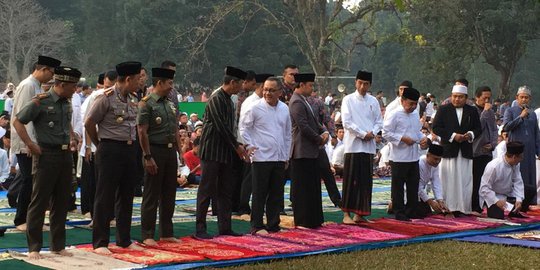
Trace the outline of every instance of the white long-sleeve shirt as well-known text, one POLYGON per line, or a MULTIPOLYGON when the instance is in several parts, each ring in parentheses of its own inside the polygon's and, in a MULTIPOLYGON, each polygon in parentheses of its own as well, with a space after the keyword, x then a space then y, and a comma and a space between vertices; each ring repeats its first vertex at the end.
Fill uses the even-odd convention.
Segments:
POLYGON ((434 167, 429 164, 426 159, 427 158, 425 155, 420 157, 419 162, 419 173, 420 175, 418 193, 419 197, 423 202, 427 202, 430 198, 428 194, 426 189, 428 184, 430 183, 436 200, 443 200, 442 189, 442 184, 439 175, 439 171, 438 167, 434 167))
POLYGON ((261 99, 248 108, 239 125, 240 134, 248 148, 253 147, 257 148, 252 157, 252 162, 279 161, 288 161, 290 155, 292 139, 292 129, 289 108, 283 102, 279 101, 276 106, 271 106, 263 99, 261 99))
MULTIPOLYGON (((254 92, 243 101, 240 109, 239 122, 241 122, 247 110, 254 104, 261 99, 263 98, 259 96, 254 92)), ((243 140, 242 136, 240 135, 240 131, 238 127, 237 141, 242 144, 246 143, 243 140)))
POLYGON ((418 114, 414 112, 410 113, 405 112, 404 108, 401 105, 400 108, 395 111, 384 121, 383 132, 383 137, 391 144, 389 160, 396 162, 412 162, 419 160, 418 142, 426 136, 421 131, 421 123, 418 114), (414 145, 408 145, 401 141, 402 137, 409 137, 416 142, 414 145))
POLYGON ((524 198, 524 186, 520 170, 520 164, 512 166, 506 160, 505 156, 494 159, 488 163, 485 169, 481 180, 479 192, 480 201, 480 205, 486 203, 488 207, 494 204, 499 200, 509 197, 515 197, 517 201, 522 201, 524 198))
POLYGON ((80 110, 81 112, 81 98, 79 94, 76 93, 72 96, 71 100, 72 108, 72 123, 73 131, 81 136, 82 136, 83 130, 83 124, 81 115, 80 110))
POLYGON ((331 162, 333 165, 343 166, 344 164, 344 146, 343 144, 338 146, 334 149, 332 157, 331 162))
POLYGON ((368 94, 361 96, 357 90, 355 92, 348 95, 343 98, 341 109, 341 117, 345 132, 343 141, 345 149, 345 153, 364 153, 375 154, 376 150, 375 139, 367 141, 362 140, 370 130, 375 136, 382 128, 382 117, 379 104, 376 98, 368 94))
MULTIPOLYGON (((104 93, 106 89, 100 89, 93 91, 91 95, 86 98, 85 101, 81 104, 80 111, 81 118, 83 123, 86 120, 86 112, 89 111, 94 101, 97 96, 104 93)), ((84 157, 86 152, 86 134, 85 129, 83 124, 82 131, 82 138, 83 144, 82 142, 81 148, 79 152, 79 155, 84 157)), ((98 149, 96 147, 93 143, 89 143, 91 144, 91 151, 94 152, 98 149)))
POLYGON ((10 171, 10 164, 9 159, 7 153, 7 151, 3 149, 0 149, 0 183, 3 183, 9 177, 10 171))
MULTIPOLYGON (((34 76, 30 75, 19 84, 15 91, 14 96, 14 101, 11 118, 11 152, 16 154, 25 153, 28 151, 24 143, 17 133, 13 125, 13 123, 17 113, 36 95, 43 92, 40 86, 40 83, 34 76)), ((33 142, 37 142, 33 122, 29 122, 29 123, 25 125, 28 134, 30 138, 33 142)))

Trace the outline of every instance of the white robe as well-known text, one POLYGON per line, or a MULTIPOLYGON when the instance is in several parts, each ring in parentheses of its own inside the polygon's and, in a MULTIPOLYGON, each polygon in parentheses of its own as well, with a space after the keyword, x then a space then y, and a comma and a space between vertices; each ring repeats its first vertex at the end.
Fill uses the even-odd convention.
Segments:
POLYGON ((467 214, 472 211, 472 188, 473 184, 472 175, 472 169, 473 163, 472 159, 467 159, 462 157, 461 150, 456 158, 443 158, 439 166, 440 170, 440 174, 443 190, 443 197, 447 206, 450 211, 458 211, 467 214))

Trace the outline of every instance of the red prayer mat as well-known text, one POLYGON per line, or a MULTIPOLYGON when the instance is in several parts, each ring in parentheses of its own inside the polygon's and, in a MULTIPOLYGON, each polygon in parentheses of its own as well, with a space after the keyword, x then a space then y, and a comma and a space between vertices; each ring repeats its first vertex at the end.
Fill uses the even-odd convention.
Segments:
POLYGON ((302 244, 304 245, 326 247, 332 247, 349 245, 354 244, 359 242, 354 239, 347 238, 343 236, 337 236, 333 235, 323 234, 312 229, 296 229, 294 230, 284 231, 276 233, 265 235, 261 235, 261 237, 268 238, 302 244))
POLYGON ((411 238, 411 236, 407 235, 398 234, 389 232, 385 232, 376 230, 353 225, 335 224, 329 224, 316 230, 321 233, 328 234, 336 236, 343 236, 347 238, 354 239, 358 243, 362 243, 376 241, 383 241, 401 239, 411 238))
MULTIPOLYGON (((173 263, 178 263, 203 260, 206 259, 202 256, 193 254, 184 254, 162 250, 145 248, 144 250, 140 251, 124 248, 119 247, 115 245, 109 245, 109 250, 113 253, 110 255, 106 255, 98 254, 104 256, 109 256, 120 260, 139 264, 150 265, 173 263)), ((91 244, 86 244, 77 246, 77 248, 83 250, 93 252, 93 248, 91 244)))
POLYGON ((318 246, 309 246, 301 244, 283 241, 278 240, 264 237, 249 235, 245 235, 240 237, 224 236, 216 237, 210 240, 211 242, 223 244, 249 249, 254 251, 272 253, 274 254, 283 253, 304 252, 318 250, 322 248, 318 246))
POLYGON ((463 223, 467 223, 471 224, 484 226, 486 228, 493 228, 498 227, 503 225, 503 224, 486 221, 479 220, 478 217, 472 216, 464 216, 456 218, 447 218, 441 215, 435 215, 433 216, 429 217, 434 219, 451 220, 456 220, 463 223))
POLYGON ((188 254, 198 256, 203 256, 212 260, 227 260, 254 257, 273 255, 271 252, 263 252, 257 251, 215 243, 207 240, 198 240, 188 236, 186 237, 180 238, 181 242, 177 243, 158 241, 158 246, 153 246, 150 248, 167 251, 179 254, 188 254))
POLYGON ((433 218, 430 217, 422 219, 415 219, 411 221, 415 224, 418 224, 436 227, 446 229, 452 231, 458 231, 471 230, 484 229, 488 228, 486 225, 470 223, 465 222, 461 222, 459 218, 449 219, 445 219, 433 218))
POLYGON ((447 233, 451 230, 436 227, 418 224, 415 224, 411 222, 399 221, 394 219, 380 218, 382 219, 373 220, 373 223, 363 223, 359 225, 378 230, 400 234, 407 235, 414 237, 431 234, 447 233))

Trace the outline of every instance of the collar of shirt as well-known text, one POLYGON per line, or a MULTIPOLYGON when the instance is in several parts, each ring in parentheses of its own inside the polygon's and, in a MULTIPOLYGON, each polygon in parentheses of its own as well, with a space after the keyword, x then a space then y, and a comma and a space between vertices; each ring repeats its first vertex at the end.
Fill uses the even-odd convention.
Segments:
POLYGON ((366 93, 365 95, 361 95, 358 90, 355 90, 355 96, 359 99, 361 100, 365 100, 368 94, 366 93))
POLYGON ((150 96, 153 100, 157 102, 162 101, 168 97, 164 96, 163 97, 158 95, 154 93, 151 93, 150 96))
POLYGON ((55 103, 59 101, 59 100, 63 100, 65 99, 59 96, 58 95, 55 91, 52 90, 54 89, 51 89, 47 92, 49 92, 53 100, 54 103, 55 101, 55 103))

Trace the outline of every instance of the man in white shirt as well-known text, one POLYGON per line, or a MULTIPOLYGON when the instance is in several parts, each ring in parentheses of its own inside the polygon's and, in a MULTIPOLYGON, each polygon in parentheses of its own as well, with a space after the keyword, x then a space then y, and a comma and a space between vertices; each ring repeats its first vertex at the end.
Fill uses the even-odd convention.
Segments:
POLYGON ((441 160, 444 150, 442 146, 435 144, 431 144, 426 155, 421 156, 419 162, 419 170, 420 174, 418 192, 419 201, 415 212, 418 217, 426 217, 432 213, 432 209, 436 212, 445 212, 448 210, 445 205, 442 193, 442 186, 439 174, 438 166, 441 160), (430 198, 428 194, 429 189, 428 186, 430 186, 433 192, 433 197, 430 198))
POLYGON ((371 214, 371 198, 373 182, 373 155, 376 153, 375 136, 382 128, 382 117, 379 103, 375 97, 367 94, 372 82, 372 73, 363 71, 358 71, 356 78, 356 91, 344 97, 341 108, 343 125, 345 129, 345 134, 343 139, 345 156, 343 182, 343 190, 342 209, 344 213, 343 223, 348 224, 353 224, 363 221, 367 221, 364 217, 371 214), (351 213, 355 214, 351 219, 351 213))
POLYGON ((279 100, 281 93, 278 79, 274 77, 266 78, 263 89, 263 98, 248 108, 239 125, 240 133, 249 152, 253 153, 251 157, 252 163, 252 181, 253 193, 251 217, 251 234, 273 232, 280 231, 280 205, 283 200, 284 191, 282 181, 285 176, 285 172, 291 148, 292 136, 291 119, 287 105, 279 100), (263 222, 263 216, 266 208, 267 223, 265 228, 263 222))
MULTIPOLYGON (((11 152, 17 155, 18 162, 23 181, 18 198, 17 207, 17 211, 14 222, 18 229, 22 231, 26 231, 26 223, 27 209, 30 202, 32 191, 32 154, 17 133, 13 125, 17 113, 36 95, 43 92, 39 84, 47 82, 53 78, 54 74, 54 69, 60 65, 62 61, 46 56, 39 56, 37 62, 31 75, 30 75, 19 84, 15 92, 14 101, 11 117, 11 152)), ((33 142, 37 142, 34 127, 32 122, 25 125, 27 132, 33 142)))
POLYGON ((488 208, 487 213, 490 218, 504 219, 504 210, 510 210, 509 217, 523 217, 519 211, 525 206, 521 202, 528 202, 531 196, 535 196, 535 190, 525 193, 524 185, 520 171, 520 163, 523 158, 524 144, 516 141, 507 143, 507 153, 502 157, 496 158, 487 164, 480 185, 480 206, 485 204, 488 208))
MULTIPOLYGON (((247 215, 251 214, 250 201, 251 196, 252 192, 252 181, 251 162, 244 162, 242 181, 240 191, 240 195, 238 209, 238 216, 247 215)), ((244 119, 246 112, 250 109, 252 105, 256 103, 263 98, 263 91, 264 83, 267 78, 275 76, 272 74, 256 74, 255 77, 256 86, 254 92, 250 95, 242 102, 240 107, 239 124, 240 125, 244 119)), ((237 139, 238 138, 239 142, 244 143, 241 135, 240 134, 240 128, 239 126, 237 139)))
POLYGON ((401 107, 396 110, 384 121, 383 132, 383 136, 392 146, 390 151, 390 155, 392 174, 392 182, 391 193, 393 209, 396 219, 407 221, 411 218, 416 218, 415 212, 416 208, 418 189, 419 173, 418 162, 419 158, 418 145, 423 149, 427 148, 428 140, 421 131, 421 124, 418 114, 414 113, 420 94, 415 88, 407 88, 402 92, 401 101, 401 107), (404 204, 404 184, 406 185, 407 191, 407 205, 404 204))
POLYGON ((390 115, 392 113, 396 110, 400 108, 401 104, 401 97, 404 90, 404 89, 408 88, 412 88, 413 86, 412 82, 405 80, 399 85, 396 98, 386 106, 385 110, 384 119, 387 119, 390 115))

